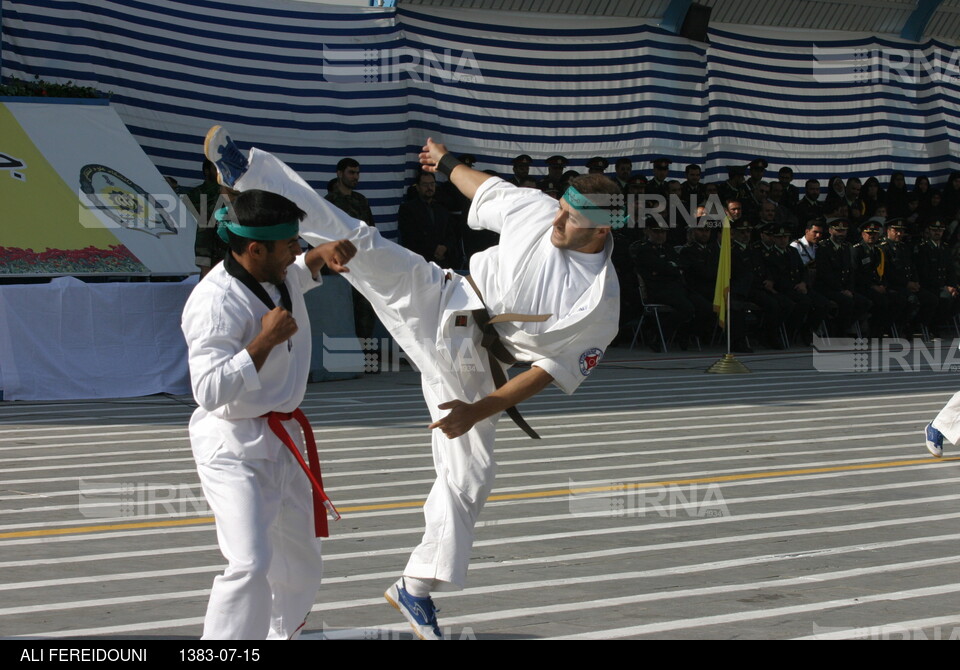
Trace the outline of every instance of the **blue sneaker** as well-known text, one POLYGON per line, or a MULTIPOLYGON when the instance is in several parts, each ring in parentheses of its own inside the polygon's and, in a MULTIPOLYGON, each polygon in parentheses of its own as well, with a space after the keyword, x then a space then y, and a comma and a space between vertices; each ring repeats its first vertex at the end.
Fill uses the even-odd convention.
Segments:
POLYGON ((385 592, 384 597, 389 603, 403 614, 413 628, 416 635, 423 640, 443 640, 436 615, 438 610, 434 605, 431 597, 415 597, 409 594, 405 588, 402 577, 385 592))
POLYGON ((206 158, 213 162, 217 168, 219 180, 221 184, 232 188, 236 182, 245 173, 249 166, 247 159, 229 136, 225 128, 215 124, 207 133, 204 144, 204 151, 206 158))
POLYGON ((944 436, 941 432, 932 426, 932 424, 928 424, 925 429, 925 437, 926 447, 931 454, 935 457, 938 458, 942 457, 943 452, 942 447, 944 436))

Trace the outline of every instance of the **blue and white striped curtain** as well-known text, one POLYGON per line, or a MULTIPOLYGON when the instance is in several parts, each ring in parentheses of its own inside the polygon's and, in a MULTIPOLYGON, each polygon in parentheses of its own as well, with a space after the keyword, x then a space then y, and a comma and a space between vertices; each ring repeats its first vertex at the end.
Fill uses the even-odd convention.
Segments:
POLYGON ((161 4, 131 0, 2 0, 2 76, 75 82, 111 92, 114 107, 162 173, 189 184, 200 180, 201 142, 206 129, 215 122, 229 126, 241 146, 256 145, 279 155, 322 191, 341 157, 352 156, 362 163, 359 190, 369 197, 379 226, 391 235, 403 190, 415 170, 417 153, 427 135, 444 141, 459 153, 475 153, 479 167, 509 172, 510 158, 522 152, 534 156, 533 175, 545 174, 544 158, 559 152, 581 172, 588 157, 631 158, 637 170, 649 173, 649 160, 662 155, 673 159, 672 176, 680 177, 685 163, 703 164, 707 181, 725 179, 725 167, 765 156, 772 167, 793 166, 800 184, 808 177, 889 175, 894 170, 927 175, 936 183, 958 168, 957 131, 960 126, 960 51, 931 41, 920 45, 870 35, 818 35, 721 25, 711 29, 709 46, 671 35, 651 23, 620 19, 415 9, 341 9, 281 0, 169 0, 161 4))

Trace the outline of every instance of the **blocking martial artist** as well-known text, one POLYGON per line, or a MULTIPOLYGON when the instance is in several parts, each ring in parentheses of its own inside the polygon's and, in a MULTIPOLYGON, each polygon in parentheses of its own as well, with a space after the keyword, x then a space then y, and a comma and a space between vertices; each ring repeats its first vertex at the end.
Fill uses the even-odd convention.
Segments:
POLYGON ((425 532, 398 581, 384 596, 405 615, 420 638, 437 639, 441 636, 430 592, 464 587, 477 518, 494 484, 494 434, 499 415, 552 384, 571 394, 596 365, 618 329, 618 282, 610 260, 612 248, 611 226, 623 222, 622 194, 613 182, 600 174, 574 180, 561 202, 535 190, 520 188, 455 161, 442 145, 428 141, 420 158, 424 170, 446 172, 455 186, 472 201, 468 219, 469 227, 501 233, 501 244, 472 256, 468 280, 382 238, 377 230, 334 209, 281 160, 254 147, 245 157, 221 129, 214 128, 208 136, 208 156, 216 163, 226 184, 238 190, 257 188, 280 192, 306 208, 301 234, 311 244, 346 237, 358 248, 347 279, 370 301, 382 322, 420 371, 424 396, 431 414, 432 445, 437 477, 424 506, 425 532), (532 365, 498 388, 495 381, 510 358, 532 365), (486 353, 497 351, 500 361, 486 353))
POLYGON ((298 634, 313 604, 321 576, 320 529, 326 518, 324 507, 311 504, 311 480, 292 450, 303 446, 300 420, 307 420, 296 411, 305 393, 312 343, 303 294, 320 283, 318 273, 324 264, 339 272, 355 250, 349 242, 333 241, 300 256, 298 223, 305 213, 285 197, 261 191, 248 191, 236 197, 232 207, 218 211, 219 235, 231 246, 226 258, 209 272, 192 292, 183 311, 182 328, 187 342, 193 394, 199 406, 190 420, 190 439, 204 493, 215 516, 219 545, 229 564, 223 575, 215 577, 204 623, 204 639, 290 639, 298 634), (288 451, 278 435, 284 430, 290 442, 288 451))

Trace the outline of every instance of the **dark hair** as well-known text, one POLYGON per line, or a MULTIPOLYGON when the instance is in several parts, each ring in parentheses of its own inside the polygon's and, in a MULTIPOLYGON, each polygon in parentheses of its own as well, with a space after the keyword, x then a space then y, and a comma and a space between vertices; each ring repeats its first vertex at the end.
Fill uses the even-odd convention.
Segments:
POLYGON ((615 164, 615 167, 618 167, 623 164, 631 164, 632 166, 632 162, 630 158, 623 157, 618 159, 615 164))
POLYGON ((360 166, 359 162, 352 158, 347 157, 342 159, 337 163, 336 170, 339 172, 344 170, 348 168, 359 168, 360 166))
POLYGON ((615 215, 623 215, 625 203, 621 189, 611 178, 601 174, 589 174, 573 177, 568 184, 585 196, 597 206, 608 210, 615 215))
POLYGON ((686 173, 692 170, 702 171, 702 168, 697 164, 690 164, 685 167, 684 172, 685 173, 686 173))
MULTIPOLYGON (((228 219, 246 227, 265 227, 295 221, 302 221, 306 215, 297 205, 285 197, 275 193, 255 189, 242 192, 234 199, 229 208, 228 219)), ((230 239, 230 249, 238 254, 243 254, 251 240, 238 235, 229 230, 227 232, 230 239)), ((269 251, 273 251, 273 241, 261 241, 269 251)))
POLYGON ((620 187, 611 179, 605 175, 597 174, 588 174, 586 175, 581 175, 571 178, 569 184, 574 187, 582 194, 588 196, 592 194, 623 195, 620 187))
POLYGON ((429 176, 433 177, 436 182, 436 176, 432 173, 422 170, 417 170, 414 179, 414 184, 418 185, 421 183, 424 176, 429 176))

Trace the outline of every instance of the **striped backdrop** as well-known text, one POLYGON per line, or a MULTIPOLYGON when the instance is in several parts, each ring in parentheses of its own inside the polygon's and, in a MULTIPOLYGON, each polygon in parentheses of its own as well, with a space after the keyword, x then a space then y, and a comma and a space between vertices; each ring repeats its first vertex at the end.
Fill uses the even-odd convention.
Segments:
POLYGON ((533 174, 544 174, 543 158, 561 152, 579 171, 590 156, 630 157, 638 170, 649 173, 649 160, 662 154, 675 160, 671 174, 677 178, 688 161, 703 164, 707 181, 725 178, 724 166, 766 156, 772 169, 790 164, 799 179, 857 175, 928 174, 936 184, 960 166, 956 159, 960 109, 960 51, 934 42, 917 45, 878 36, 750 29, 726 24, 711 29, 709 46, 666 33, 654 24, 622 19, 435 10, 344 10, 284 0, 170 0, 160 3, 131 0, 2 0, 2 75, 73 82, 111 92, 114 107, 162 172, 189 186, 198 181, 202 136, 213 122, 228 125, 241 146, 254 144, 282 156, 316 187, 323 190, 341 156, 353 156, 363 164, 359 190, 369 197, 378 223, 388 235, 394 230, 396 209, 415 167, 416 153, 427 135, 445 141, 456 151, 476 154, 480 167, 509 172, 509 158, 522 152, 534 156, 533 174))

